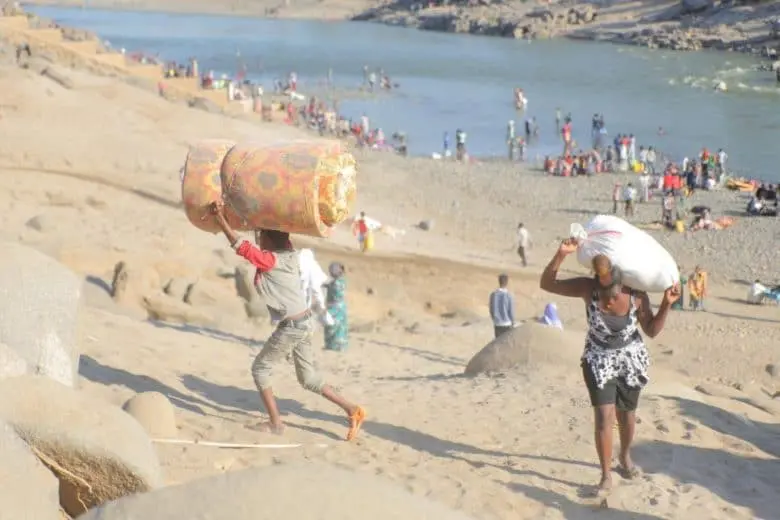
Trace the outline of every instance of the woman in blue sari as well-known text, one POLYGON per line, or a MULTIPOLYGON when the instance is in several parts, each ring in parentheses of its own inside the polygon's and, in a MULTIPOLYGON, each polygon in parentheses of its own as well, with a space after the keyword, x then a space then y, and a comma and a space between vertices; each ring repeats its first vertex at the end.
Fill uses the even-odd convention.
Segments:
POLYGON ((329 265, 329 273, 332 279, 326 286, 327 293, 326 298, 327 313, 331 318, 325 326, 325 350, 344 351, 348 345, 348 320, 346 300, 346 283, 344 275, 345 268, 342 264, 334 262, 329 265))

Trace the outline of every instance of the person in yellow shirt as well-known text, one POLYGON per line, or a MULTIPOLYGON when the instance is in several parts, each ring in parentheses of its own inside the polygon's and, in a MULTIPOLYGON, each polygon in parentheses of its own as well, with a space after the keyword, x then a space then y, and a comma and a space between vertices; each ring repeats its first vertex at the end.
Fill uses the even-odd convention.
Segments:
POLYGON ((696 266, 694 272, 689 278, 688 283, 690 306, 693 310, 704 310, 704 300, 707 295, 707 274, 700 266, 696 266))

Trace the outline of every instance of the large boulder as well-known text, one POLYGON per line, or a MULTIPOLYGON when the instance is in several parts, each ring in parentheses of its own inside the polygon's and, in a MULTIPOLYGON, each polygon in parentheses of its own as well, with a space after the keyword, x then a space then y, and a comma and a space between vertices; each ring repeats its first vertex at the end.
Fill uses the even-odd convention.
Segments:
POLYGON ((501 373, 529 366, 564 364, 569 365, 576 362, 584 346, 584 332, 565 331, 531 322, 516 328, 491 341, 470 360, 465 369, 465 375, 473 376, 485 373, 501 373))
POLYGON ((143 305, 144 298, 158 296, 162 291, 162 285, 160 279, 159 273, 154 269, 133 264, 122 261, 115 265, 111 286, 111 294, 115 301, 123 305, 134 306, 143 305))
POLYGON ((169 439, 177 436, 176 420, 173 406, 165 395, 158 392, 144 392, 131 397, 123 406, 123 410, 136 419, 152 437, 169 439))
POLYGON ((143 306, 147 312, 149 320, 173 323, 184 324, 205 327, 215 327, 218 321, 213 315, 206 311, 195 308, 188 304, 165 295, 145 297, 143 300, 143 306))
POLYGON ((139 423, 119 408, 62 385, 48 378, 37 376, 22 376, 0 381, 0 418, 9 424, 60 481, 60 505, 70 515, 75 517, 92 507, 134 493, 148 491, 161 486, 163 482, 158 460, 149 438, 139 423))
POLYGON ((28 369, 27 362, 14 350, 0 342, 0 379, 3 379, 11 377, 17 377, 28 373, 28 369))
POLYGON ((54 475, 33 455, 25 443, 8 424, 0 420, 0 491, 0 520, 60 520, 58 492, 58 482, 54 475))
POLYGON ((162 520, 200 518, 212 520, 276 520, 283 519, 396 520, 425 519, 448 520, 468 520, 467 516, 425 498, 413 495, 398 486, 374 476, 345 470, 326 465, 300 463, 248 469, 198 480, 146 494, 138 495, 107 504, 82 516, 78 520, 162 520))
POLYGON ((52 258, 30 248, 12 242, 0 242, 0 325, 0 342, 15 350, 26 362, 31 372, 48 376, 67 386, 74 386, 77 382, 79 352, 77 348, 77 317, 80 305, 82 282, 75 274, 52 258))

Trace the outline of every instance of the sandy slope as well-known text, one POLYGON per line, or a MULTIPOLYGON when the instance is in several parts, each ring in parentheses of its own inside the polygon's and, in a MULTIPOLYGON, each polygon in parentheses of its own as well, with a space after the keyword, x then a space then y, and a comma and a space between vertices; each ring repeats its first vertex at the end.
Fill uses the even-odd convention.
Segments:
MULTIPOLYGON (((392 478, 414 491, 467 511, 479 519, 690 518, 774 518, 780 501, 777 477, 780 468, 780 403, 772 397, 780 384, 763 371, 766 363, 779 362, 780 318, 777 307, 748 307, 738 302, 745 287, 728 281, 741 270, 747 234, 771 249, 773 230, 764 223, 747 223, 749 232, 669 241, 669 245, 689 266, 705 257, 721 285, 714 288, 709 312, 673 314, 664 334, 653 344, 653 379, 641 409, 636 458, 647 474, 635 483, 621 483, 612 502, 615 511, 596 513, 579 496, 581 487, 597 479, 590 412, 579 376, 578 345, 549 345, 566 350, 558 363, 521 369, 500 378, 459 378, 465 363, 491 336, 484 303, 500 268, 511 272, 521 317, 533 318, 550 299, 536 288, 539 269, 570 222, 604 206, 611 180, 577 181, 546 179, 503 165, 469 168, 375 155, 363 157, 358 204, 380 219, 409 231, 396 241, 380 237, 376 255, 356 255, 346 229, 330 241, 300 240, 315 247, 323 264, 337 258, 348 264, 353 345, 346 354, 320 353, 321 364, 332 382, 368 408, 371 418, 357 444, 343 444, 344 421, 331 407, 297 387, 291 368, 279 366, 276 386, 290 426, 284 440, 330 445, 290 451, 223 451, 203 447, 159 446, 170 482, 245 467, 298 459, 320 459, 392 478), (536 244, 532 266, 521 273, 510 251, 512 230, 519 217, 529 222, 536 244), (434 216, 434 230, 427 233, 408 227, 419 219, 434 216)), ((192 110, 113 79, 72 71, 73 89, 4 64, 0 69, 2 146, 0 150, 0 234, 50 253, 90 279, 82 330, 82 373, 85 390, 120 403, 134 392, 152 390, 165 392, 176 406, 181 438, 268 443, 277 440, 246 428, 260 417, 248 365, 270 327, 237 318, 238 300, 217 273, 238 264, 221 239, 192 229, 178 205, 178 171, 188 143, 201 137, 257 138, 300 135, 296 130, 273 125, 262 126, 192 110), (139 269, 154 268, 163 280, 176 275, 210 284, 218 304, 209 308, 220 324, 212 329, 151 323, 137 318, 138 309, 118 309, 99 287, 119 259, 139 269), (39 232, 25 223, 37 215, 39 232)), ((583 330, 581 304, 560 301, 567 328, 583 330)), ((708 202, 725 209, 738 201, 726 196, 708 202)), ((777 277, 776 262, 762 272, 777 277)), ((648 206, 639 216, 647 219, 656 211, 648 206)))

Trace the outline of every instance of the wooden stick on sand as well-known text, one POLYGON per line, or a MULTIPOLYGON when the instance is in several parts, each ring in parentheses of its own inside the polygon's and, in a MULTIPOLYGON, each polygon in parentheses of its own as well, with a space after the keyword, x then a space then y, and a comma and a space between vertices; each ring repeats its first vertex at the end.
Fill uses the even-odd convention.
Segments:
POLYGON ((178 444, 199 445, 213 447, 232 449, 285 449, 305 447, 327 448, 328 444, 255 444, 233 443, 207 441, 203 441, 184 439, 152 439, 153 442, 163 444, 178 444))

